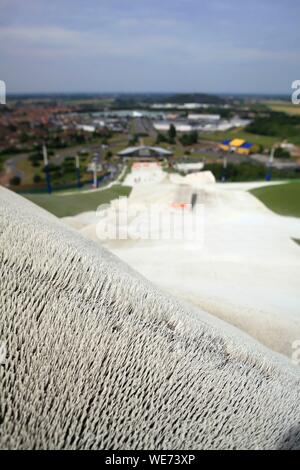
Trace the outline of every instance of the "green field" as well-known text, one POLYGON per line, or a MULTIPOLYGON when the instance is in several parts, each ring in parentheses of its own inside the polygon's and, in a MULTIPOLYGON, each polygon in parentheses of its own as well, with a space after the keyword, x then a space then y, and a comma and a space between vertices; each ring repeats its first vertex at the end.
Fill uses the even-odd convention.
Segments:
POLYGON ((60 217, 72 216, 83 212, 96 210, 99 205, 102 204, 108 203, 112 200, 117 198, 120 196, 128 196, 131 191, 131 187, 118 185, 114 185, 113 187, 99 191, 87 193, 74 192, 74 193, 66 195, 55 193, 51 195, 45 194, 24 194, 23 196, 57 216, 60 217))
POLYGON ((266 101, 265 104, 267 107, 273 111, 279 112, 283 112, 287 114, 294 115, 300 115, 300 106, 294 104, 286 101, 266 101))
POLYGON ((284 184, 277 185, 258 188, 251 191, 254 195, 258 198, 269 208, 275 212, 281 215, 289 216, 300 217, 300 182, 298 179, 297 181, 284 184))

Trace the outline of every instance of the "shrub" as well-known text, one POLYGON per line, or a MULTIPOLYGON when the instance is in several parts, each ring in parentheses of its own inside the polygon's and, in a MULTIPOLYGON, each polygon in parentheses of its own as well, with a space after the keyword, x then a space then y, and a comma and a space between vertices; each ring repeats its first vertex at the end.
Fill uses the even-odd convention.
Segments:
POLYGON ((16 186, 20 185, 21 181, 21 178, 19 176, 15 176, 11 178, 10 181, 10 185, 15 186, 16 186))
POLYGON ((192 132, 185 134, 182 135, 180 139, 181 144, 184 146, 189 146, 197 143, 198 141, 198 132, 196 131, 192 131, 192 132))
POLYGON ((289 151, 280 147, 279 147, 275 149, 274 156, 276 158, 290 158, 290 154, 289 151))
POLYGON ((33 177, 33 182, 36 183, 40 183, 42 180, 41 176, 37 174, 36 173, 33 177))

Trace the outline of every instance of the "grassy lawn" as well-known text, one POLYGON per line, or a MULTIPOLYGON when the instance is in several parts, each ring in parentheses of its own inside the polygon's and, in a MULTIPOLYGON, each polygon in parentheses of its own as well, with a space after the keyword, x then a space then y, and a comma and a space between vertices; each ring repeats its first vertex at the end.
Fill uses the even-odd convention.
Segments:
POLYGON ((270 110, 277 112, 283 112, 292 115, 296 115, 300 116, 300 106, 295 105, 291 103, 289 103, 285 101, 266 101, 265 103, 270 110))
POLYGON ((16 167, 16 168, 21 171, 25 173, 24 174, 22 178, 22 184, 32 184, 34 175, 38 175, 42 177, 44 179, 45 176, 43 171, 42 170, 42 164, 38 167, 33 167, 30 161, 26 158, 17 162, 16 167))
POLYGON ((23 196, 50 212, 59 217, 72 216, 83 212, 96 210, 100 204, 108 203, 112 200, 117 198, 120 196, 128 196, 131 191, 131 187, 116 185, 110 188, 101 191, 86 193, 76 193, 68 195, 65 195, 53 193, 52 195, 44 194, 24 194, 23 196))
POLYGON ((214 155, 209 154, 204 152, 200 152, 201 151, 197 152, 190 153, 192 154, 187 156, 189 157, 194 158, 200 158, 204 159, 204 161, 208 160, 212 160, 215 161, 222 158, 222 155, 221 155, 218 157, 217 157, 214 155))
POLYGON ((269 208, 275 212, 281 215, 289 216, 300 217, 300 182, 298 179, 297 181, 284 184, 277 185, 264 187, 255 189, 251 191, 254 195, 258 198, 269 208))

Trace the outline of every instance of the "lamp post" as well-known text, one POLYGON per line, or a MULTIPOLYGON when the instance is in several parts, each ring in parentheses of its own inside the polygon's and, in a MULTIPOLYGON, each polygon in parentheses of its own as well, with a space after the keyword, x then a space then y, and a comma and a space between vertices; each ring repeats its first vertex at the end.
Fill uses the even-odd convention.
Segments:
POLYGON ((44 164, 44 168, 46 180, 48 193, 51 194, 52 192, 51 179, 50 175, 48 158, 47 149, 45 144, 43 144, 43 152, 44 164))
POLYGON ((76 154, 75 159, 76 174, 77 180, 77 184, 79 190, 81 186, 80 177, 80 165, 79 156, 80 155, 76 154))
POLYGON ((225 155, 223 158, 223 170, 221 179, 223 183, 224 182, 226 181, 226 177, 227 163, 227 158, 225 155))
POLYGON ((96 189, 98 187, 97 170, 97 160, 94 160, 93 165, 93 187, 96 189))
POLYGON ((269 167, 266 176, 266 181, 271 181, 272 177, 272 169, 274 161, 274 156, 277 145, 273 145, 272 149, 271 150, 269 161, 269 167))

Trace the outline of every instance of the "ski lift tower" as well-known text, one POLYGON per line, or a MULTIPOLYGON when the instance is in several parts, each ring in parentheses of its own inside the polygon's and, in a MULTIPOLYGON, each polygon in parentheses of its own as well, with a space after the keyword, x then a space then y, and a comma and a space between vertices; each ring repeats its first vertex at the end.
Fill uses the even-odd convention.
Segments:
POLYGON ((97 173, 98 167, 99 155, 97 154, 98 155, 93 158, 92 166, 93 172, 93 187, 95 190, 98 186, 98 180, 97 173))
POLYGON ((227 165, 227 157, 225 154, 223 157, 223 164, 222 179, 221 177, 222 182, 226 182, 227 165))
POLYGON ((48 193, 50 194, 52 193, 51 178, 49 168, 49 167, 47 148, 44 142, 43 147, 43 154, 44 164, 44 168, 46 179, 48 193))
POLYGON ((80 155, 76 154, 75 159, 76 174, 77 180, 77 184, 79 190, 81 186, 80 175, 80 163, 79 156, 80 155))
POLYGON ((271 181, 272 177, 272 172, 274 160, 275 151, 277 147, 277 145, 273 145, 272 149, 271 150, 269 161, 268 170, 266 176, 266 181, 271 181))

